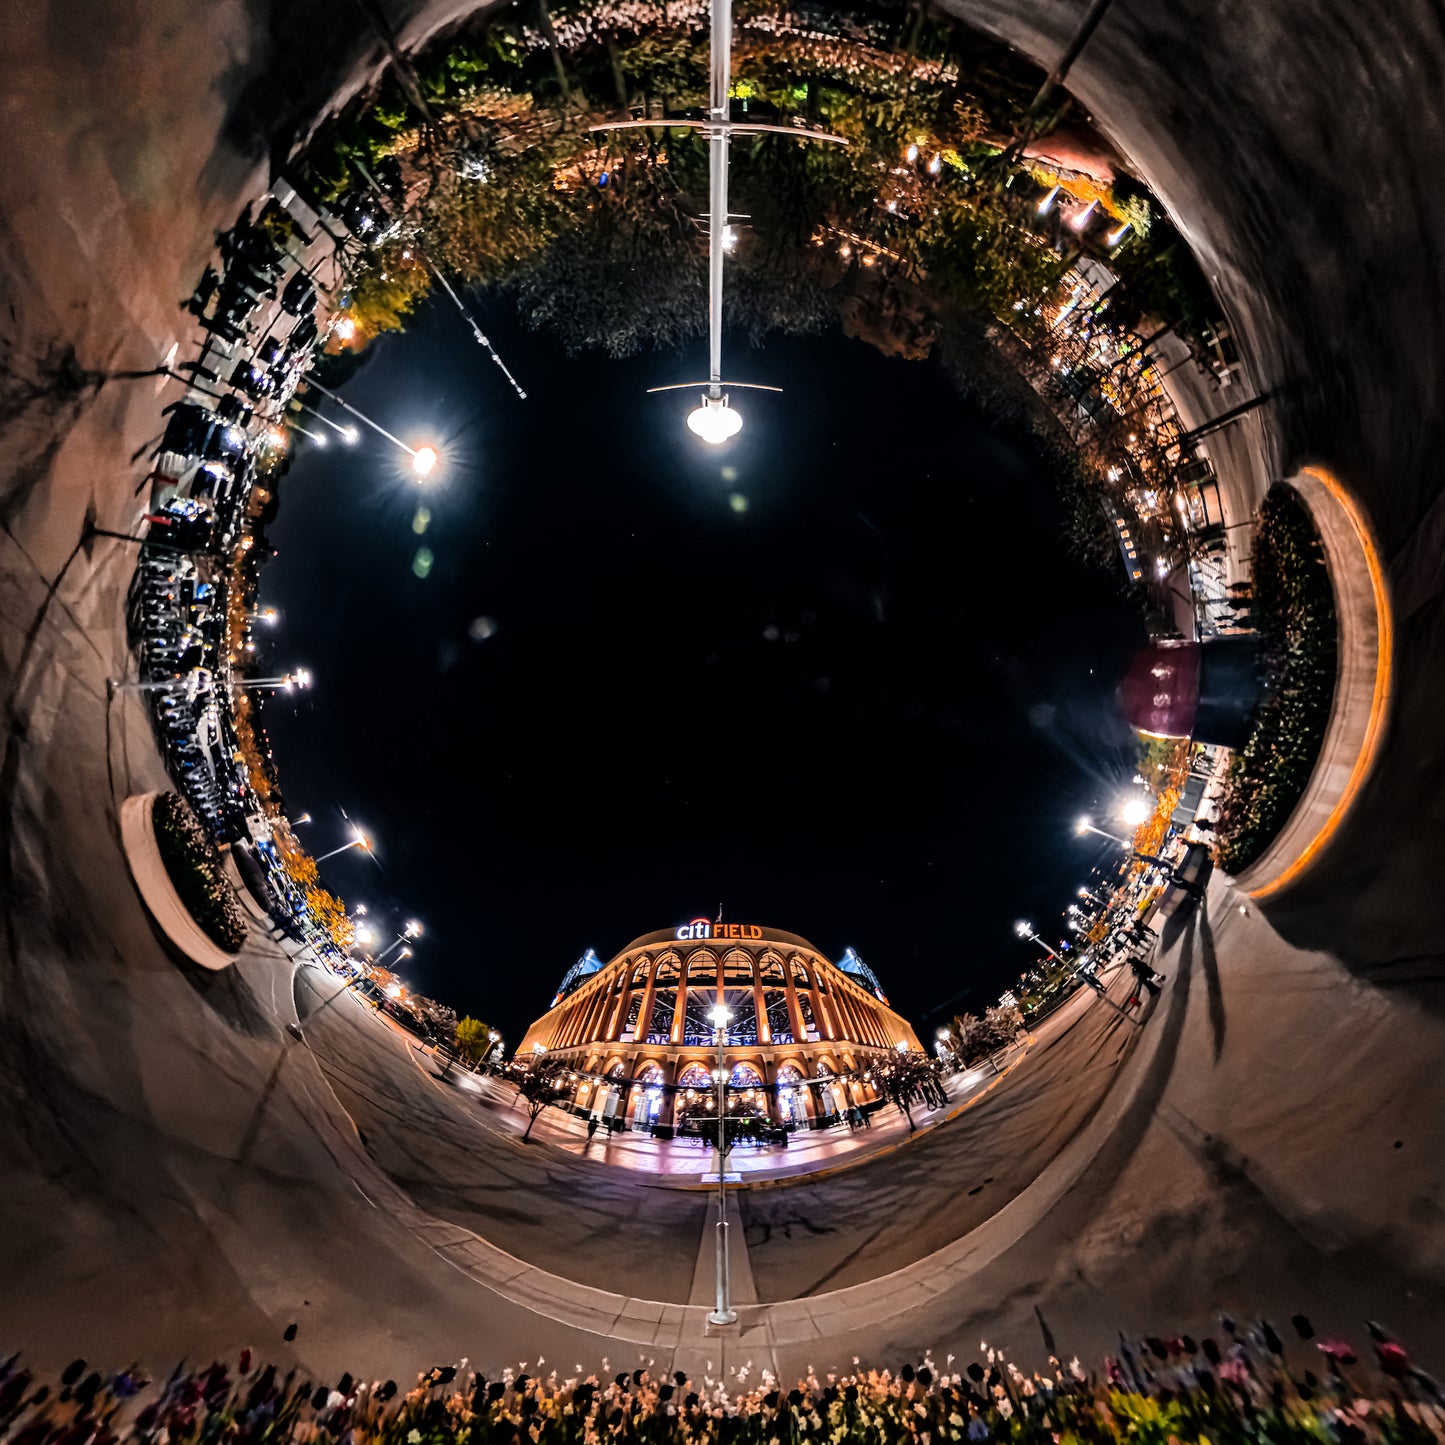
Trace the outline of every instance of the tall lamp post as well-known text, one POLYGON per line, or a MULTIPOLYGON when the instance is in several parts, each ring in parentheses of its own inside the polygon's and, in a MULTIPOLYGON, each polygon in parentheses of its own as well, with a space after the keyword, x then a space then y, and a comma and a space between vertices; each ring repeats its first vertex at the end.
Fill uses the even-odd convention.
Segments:
POLYGON ((363 851, 370 852, 372 844, 365 834, 358 833, 351 841, 322 855, 315 860, 318 864, 353 848, 360 847, 363 851))
POLYGON ((1019 937, 1029 939, 1045 949, 1048 954, 1062 966, 1064 961, 1038 934, 1034 929, 1031 923, 1020 919, 1015 925, 1015 932, 1019 937))
POLYGON ((1079 818, 1075 826, 1076 833, 1081 836, 1087 833, 1092 833, 1116 843, 1127 849, 1132 850, 1133 844, 1122 836, 1101 829, 1094 825, 1090 817, 1084 816, 1079 818))
POLYGON ((709 1017, 716 1031, 718 1052, 717 1058, 718 1186, 716 1234, 716 1301, 714 1310, 708 1316, 709 1322, 718 1325, 729 1325, 737 1321, 737 1313, 730 1305, 730 1281, 725 1189, 725 1155, 726 1151, 725 1100, 726 1081, 724 1051, 727 1028, 731 1015, 727 1007, 720 1003, 711 1008, 709 1017))
POLYGON ((706 135, 709 151, 708 267, 709 373, 707 382, 690 382, 650 388, 650 393, 704 386, 699 405, 686 416, 688 429, 708 445, 720 445, 742 430, 742 415, 729 406, 728 387, 778 392, 780 387, 723 380, 722 347, 724 304, 724 257, 734 241, 728 208, 729 146, 731 137, 772 133, 845 145, 849 143, 844 136, 795 126, 732 120, 730 108, 731 78, 732 0, 710 0, 709 104, 706 118, 698 120, 677 117, 606 122, 588 127, 593 132, 633 129, 692 128, 706 135))

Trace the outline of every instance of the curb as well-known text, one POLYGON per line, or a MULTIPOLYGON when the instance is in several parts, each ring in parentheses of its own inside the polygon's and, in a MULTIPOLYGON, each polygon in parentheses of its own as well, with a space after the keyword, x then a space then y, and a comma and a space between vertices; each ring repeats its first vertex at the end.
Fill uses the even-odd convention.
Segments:
POLYGON ((158 793, 131 795, 123 802, 119 811, 122 847, 134 885, 147 911, 172 945, 190 961, 210 971, 218 972, 233 965, 239 956, 228 953, 215 944, 193 919, 182 903, 170 880, 156 840, 152 819, 152 806, 158 793))

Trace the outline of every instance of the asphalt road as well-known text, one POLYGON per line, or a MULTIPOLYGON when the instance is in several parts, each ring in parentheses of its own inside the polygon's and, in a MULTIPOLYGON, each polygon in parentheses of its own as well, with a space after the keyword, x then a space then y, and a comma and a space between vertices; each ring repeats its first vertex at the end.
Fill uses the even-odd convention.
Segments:
MULTIPOLYGON (((126 668, 120 617, 130 549, 82 539, 85 517, 126 530, 159 400, 150 382, 100 381, 106 371, 153 366, 182 332, 176 305, 202 268, 212 232, 264 185, 267 157, 307 115, 363 74, 372 48, 321 5, 50 0, 16 12, 0 60, 0 113, 12 142, 0 183, 0 299, 6 334, 0 374, 0 820, 0 1338, 47 1360, 168 1361, 246 1342, 319 1370, 402 1374, 440 1359, 594 1361, 616 1343, 489 1289, 451 1264, 417 1221, 439 1218, 452 1239, 473 1228, 549 1267, 651 1298, 677 1290, 696 1200, 663 1198, 544 1154, 525 1158, 415 1071, 394 1040, 333 1009, 320 1018, 288 959, 258 944, 228 977, 199 977, 170 958, 139 906, 116 839, 119 802, 162 781, 142 718, 104 686, 126 668)), ((1117 1063, 1103 1010, 1091 1009, 985 1102, 939 1134, 847 1174, 746 1199, 747 1241, 761 1298, 806 1297, 735 1346, 790 1370, 991 1340, 1023 1354, 1107 1348, 1114 1328, 1199 1328, 1216 1308, 1310 1313, 1322 1328, 1354 1335, 1363 1316, 1400 1329, 1428 1363, 1445 1364, 1445 1006, 1438 905, 1445 826, 1440 710, 1445 658, 1441 274, 1445 133, 1438 116, 1445 38, 1427 0, 1363 9, 1340 0, 1231 7, 1195 0, 1164 7, 1117 0, 1070 78, 1107 131, 1152 179, 1217 279, 1247 361, 1243 383, 1272 393, 1249 448, 1279 473, 1311 460, 1332 467, 1361 499, 1383 543, 1397 612, 1396 695, 1384 756, 1346 824, 1309 875, 1267 910, 1248 910, 1217 880, 1204 910, 1170 920, 1164 997, 1117 1063)), ((967 15, 1051 62, 1083 6, 998 0, 967 15)), ((456 7, 394 1, 394 18, 424 31, 456 7)), ((1244 506, 1270 471, 1229 478, 1225 495, 1244 506)))

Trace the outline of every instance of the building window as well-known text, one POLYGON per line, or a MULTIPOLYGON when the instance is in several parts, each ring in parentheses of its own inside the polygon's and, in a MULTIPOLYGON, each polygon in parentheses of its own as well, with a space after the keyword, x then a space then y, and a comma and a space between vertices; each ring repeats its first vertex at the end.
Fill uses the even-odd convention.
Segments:
POLYGON ((690 988, 687 993, 683 1025, 682 1044, 692 1046, 701 1046, 715 1043, 715 1030, 709 1015, 716 1002, 716 989, 690 988))
POLYGON ((622 1034, 628 1038, 634 1037, 639 1017, 643 999, 642 989, 634 989, 630 999, 628 1010, 622 1030, 622 1034))
POLYGON ((759 982, 765 985, 773 985, 782 986, 785 982, 785 975, 782 960, 775 955, 767 955, 762 960, 759 972, 759 982))
POLYGON ((800 990, 796 993, 801 1020, 805 1031, 811 1035, 816 1035, 817 1027, 813 1012, 811 997, 807 992, 800 990))
POLYGON ((758 1041, 758 1025, 754 996, 751 987, 744 989, 729 989, 724 991, 723 1003, 731 1015, 727 1030, 727 1044, 732 1045, 755 1045, 758 1041))
POLYGON ((676 995, 673 990, 655 991, 653 1008, 648 1028, 647 1042, 653 1044, 665 1044, 670 1042, 676 995))
POLYGON ((741 1062, 735 1065, 731 1071, 728 1082, 733 1088, 754 1088, 761 1087, 764 1081, 758 1070, 750 1064, 741 1062))
POLYGON ((742 950, 735 949, 728 952, 723 959, 723 986, 751 986, 754 980, 754 966, 752 956, 742 950))
POLYGON ((764 1001, 769 1039, 774 1044, 790 1043, 794 1042, 786 995, 782 989, 770 989, 765 992, 764 1001))

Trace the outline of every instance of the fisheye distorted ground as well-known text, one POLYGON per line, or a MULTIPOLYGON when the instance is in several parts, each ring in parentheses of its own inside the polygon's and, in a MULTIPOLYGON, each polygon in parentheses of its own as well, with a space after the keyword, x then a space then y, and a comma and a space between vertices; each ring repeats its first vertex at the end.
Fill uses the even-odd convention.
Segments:
MULTIPOLYGON (((1113 1326, 1202 1319, 1215 1309, 1308 1310, 1333 1329, 1382 1315, 1439 1359, 1441 1035, 1436 867, 1440 846, 1438 477, 1436 254, 1442 136, 1433 81, 1442 50, 1427 6, 1401 5, 1363 29, 1351 8, 1287 3, 1221 23, 1207 5, 1136 11, 1120 3, 1083 54, 1070 82, 1166 199, 1205 261, 1246 347, 1249 382, 1275 399, 1252 436, 1276 473, 1321 460, 1348 481, 1380 536, 1399 613, 1388 746, 1355 808, 1310 877, 1265 911, 1213 884, 1203 910, 1168 920, 1159 961, 1170 986, 1124 1049, 1100 1012, 1060 1018, 1006 1087, 913 1153, 800 1189, 798 1214, 826 1231, 757 1238, 753 1272, 808 1296, 750 1320, 745 1348, 790 1370, 868 1350, 914 1350, 981 1333, 1036 1351, 1041 1318, 1063 1345, 1102 1348, 1113 1326), (901 1242, 886 1227, 927 1209, 929 1233, 901 1242), (1009 1199, 967 1193, 990 1175, 1009 1199)), ((105 688, 127 665, 120 604, 131 563, 125 548, 82 536, 87 510, 122 530, 134 520, 132 463, 156 427, 152 382, 77 391, 22 385, 8 409, 1 640, 6 684, 3 1000, 3 1335, 54 1363, 78 1352, 163 1359, 263 1339, 314 1368, 405 1369, 419 1357, 587 1359, 662 1322, 671 1291, 639 1277, 630 1233, 701 1244, 696 1204, 639 1192, 545 1149, 524 1153, 419 1072, 404 1045, 343 999, 320 1014, 314 981, 257 941, 230 976, 201 980, 177 970, 139 908, 115 835, 125 796, 165 784, 144 715, 105 688), (509 1286, 486 1242, 495 1222, 496 1248, 542 1233, 527 1266, 572 1281, 578 1259, 620 1300, 613 1314, 536 1276, 509 1286), (330 1047, 353 1035, 371 1097, 349 1097, 330 1047), (403 1149, 425 1158, 427 1198, 403 1149)), ((275 36, 238 6, 198 14, 51 5, 30 10, 13 33, 5 102, 25 143, 5 169, 7 365, 24 383, 67 346, 87 369, 149 369, 177 338, 176 312, 220 226, 265 184, 256 136, 348 85, 363 44, 294 46, 309 10, 278 16, 275 36)), ((1017 3, 975 17, 1047 64, 1062 52, 1074 17, 1017 3)), ((442 14, 396 14, 419 34, 442 14)))

